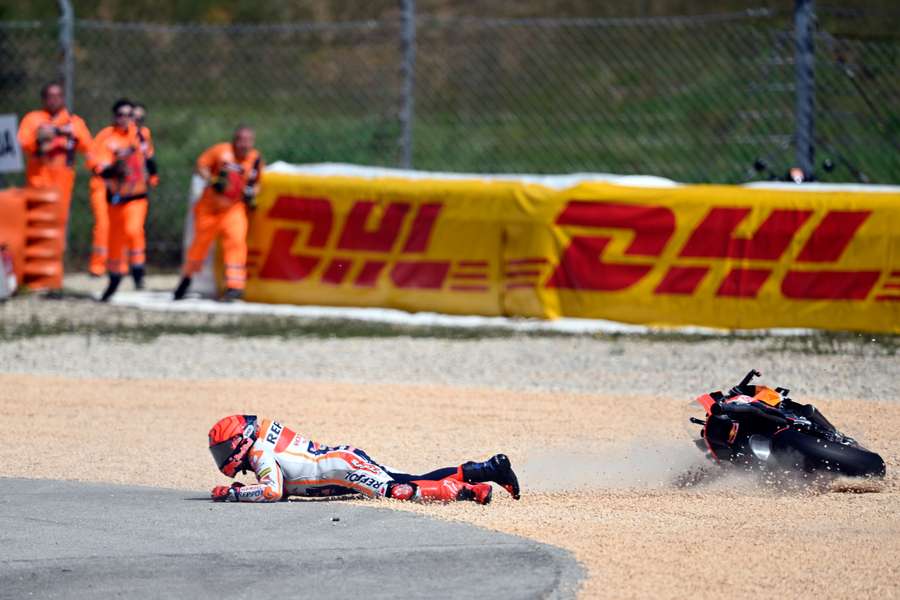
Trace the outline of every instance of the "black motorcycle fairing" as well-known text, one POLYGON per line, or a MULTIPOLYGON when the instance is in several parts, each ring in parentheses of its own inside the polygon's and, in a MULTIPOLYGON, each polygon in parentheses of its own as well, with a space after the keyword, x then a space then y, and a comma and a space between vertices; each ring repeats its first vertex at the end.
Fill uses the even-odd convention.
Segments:
POLYGON ((786 426, 789 422, 782 412, 760 402, 742 403, 727 402, 720 403, 723 413, 738 421, 747 423, 752 430, 772 433, 777 429, 786 426))
POLYGON ((785 410, 807 419, 808 420, 827 431, 833 432, 837 431, 834 425, 812 404, 804 404, 798 403, 786 397, 781 403, 781 407, 785 410))
POLYGON ((726 415, 712 415, 707 419, 705 427, 705 438, 712 444, 728 444, 734 442, 734 435, 733 431, 736 424, 731 418, 726 415))
POLYGON ((704 427, 703 434, 710 450, 719 460, 731 460, 733 452, 731 447, 739 427, 737 423, 727 416, 722 414, 709 416, 704 427))

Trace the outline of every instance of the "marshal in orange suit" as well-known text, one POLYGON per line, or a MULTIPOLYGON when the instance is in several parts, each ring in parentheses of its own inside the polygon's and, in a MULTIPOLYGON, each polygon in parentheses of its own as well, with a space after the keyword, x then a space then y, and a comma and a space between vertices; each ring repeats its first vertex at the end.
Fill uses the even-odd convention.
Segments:
POLYGON ((183 267, 183 277, 174 294, 175 301, 183 299, 190 285, 192 275, 201 270, 210 247, 217 236, 221 236, 224 261, 225 291, 221 299, 228 302, 242 297, 246 278, 248 211, 254 207, 263 165, 261 155, 255 148, 255 133, 250 127, 240 126, 235 131, 232 141, 216 144, 205 151, 197 160, 196 171, 207 183, 202 195, 194 206, 194 236, 183 267))
MULTIPOLYGON (((95 174, 90 179, 90 202, 94 220, 92 232, 92 250, 89 265, 89 271, 92 276, 99 277, 106 273, 108 257, 109 235, 109 215, 107 183, 103 177, 95 174)), ((142 122, 147 109, 140 103, 136 103, 132 106, 122 105, 113 114, 112 123, 97 133, 94 140, 94 146, 102 146, 106 137, 118 130, 124 132, 129 121, 133 121, 136 127, 142 152, 146 159, 146 167, 151 187, 157 187, 159 180, 155 158, 155 152, 150 131, 142 122)), ((142 287, 142 281, 135 279, 137 288, 142 287)))
POLYGON ((57 83, 48 83, 41 89, 42 109, 30 112, 22 119, 18 133, 19 143, 26 157, 26 183, 28 187, 57 189, 61 203, 60 220, 65 231, 68 218, 72 192, 75 179, 75 153, 88 154, 92 143, 91 135, 82 118, 68 112, 65 103, 63 86, 57 83))
POLYGON ((147 168, 147 157, 137 128, 131 118, 132 103, 125 98, 114 103, 113 110, 116 124, 95 142, 90 155, 90 166, 95 175, 102 178, 105 186, 109 223, 109 242, 107 266, 110 281, 100 300, 108 301, 117 289, 123 277, 130 269, 137 289, 142 288, 145 265, 145 242, 144 223, 147 215, 150 178, 147 168))

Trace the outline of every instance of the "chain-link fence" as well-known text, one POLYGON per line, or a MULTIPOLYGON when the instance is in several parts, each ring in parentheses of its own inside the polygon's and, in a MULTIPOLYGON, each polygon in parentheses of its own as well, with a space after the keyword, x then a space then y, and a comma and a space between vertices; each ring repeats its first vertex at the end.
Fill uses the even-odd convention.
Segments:
MULTIPOLYGON (((193 161, 205 147, 228 138, 235 125, 246 122, 256 128, 258 145, 268 161, 311 162, 334 161, 446 171, 547 173, 596 172, 653 174, 689 182, 740 182, 769 175, 753 171, 754 160, 761 159, 779 176, 797 161, 797 112, 796 34, 792 14, 761 10, 701 17, 602 19, 515 19, 415 17, 355 22, 241 26, 128 24, 81 20, 74 21, 74 108, 95 132, 109 123, 112 102, 121 95, 146 103, 163 182, 154 195, 147 226, 151 262, 170 265, 178 263, 186 194, 193 161)), ((829 33, 820 26, 815 32, 813 138, 819 177, 829 181, 900 182, 900 68, 900 34, 870 38, 829 33), (821 168, 824 158, 835 165, 831 173, 821 168)), ((61 65, 58 22, 0 22, 0 112, 24 113, 37 107, 40 84, 57 76, 61 65)), ((91 243, 86 176, 77 182, 70 233, 70 256, 82 263, 91 243)))

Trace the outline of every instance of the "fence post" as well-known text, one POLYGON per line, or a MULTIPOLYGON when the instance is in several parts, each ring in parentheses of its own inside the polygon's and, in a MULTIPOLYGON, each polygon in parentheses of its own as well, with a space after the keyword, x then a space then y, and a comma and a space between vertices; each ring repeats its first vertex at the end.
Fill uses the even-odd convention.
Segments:
POLYGON ((416 43, 415 0, 401 0, 402 24, 401 40, 402 62, 401 70, 402 78, 402 94, 400 115, 401 135, 400 143, 401 147, 401 166, 406 169, 412 168, 413 125, 414 115, 414 89, 415 77, 416 43))
POLYGON ((795 77, 796 95, 795 114, 796 124, 795 137, 797 166, 801 168, 806 178, 811 177, 815 169, 815 148, 814 131, 815 91, 814 38, 813 34, 815 5, 814 0, 795 0, 794 22, 795 46, 795 77))
POLYGON ((64 88, 66 105, 69 111, 74 111, 74 61, 73 46, 74 12, 69 0, 57 0, 60 13, 59 26, 59 41, 62 58, 60 66, 60 75, 64 88))

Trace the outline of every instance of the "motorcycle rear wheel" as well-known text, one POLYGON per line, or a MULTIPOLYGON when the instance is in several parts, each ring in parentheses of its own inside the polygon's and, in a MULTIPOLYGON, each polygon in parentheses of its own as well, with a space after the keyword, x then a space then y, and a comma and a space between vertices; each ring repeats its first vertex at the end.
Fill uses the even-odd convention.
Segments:
POLYGON ((884 477, 887 470, 881 455, 856 446, 849 446, 815 437, 793 430, 786 430, 773 437, 772 442, 773 453, 781 466, 789 468, 797 468, 807 473, 822 472, 858 477, 884 477))

